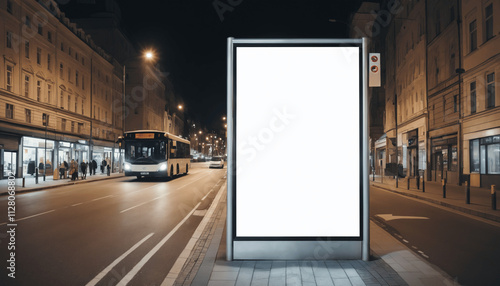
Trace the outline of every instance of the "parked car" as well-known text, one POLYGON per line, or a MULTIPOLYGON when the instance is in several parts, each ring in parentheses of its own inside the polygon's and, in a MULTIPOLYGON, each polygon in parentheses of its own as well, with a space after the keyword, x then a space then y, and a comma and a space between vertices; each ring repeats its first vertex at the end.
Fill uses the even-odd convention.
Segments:
POLYGON ((213 156, 210 161, 210 163, 209 167, 212 168, 223 168, 224 166, 224 159, 220 156, 213 156))

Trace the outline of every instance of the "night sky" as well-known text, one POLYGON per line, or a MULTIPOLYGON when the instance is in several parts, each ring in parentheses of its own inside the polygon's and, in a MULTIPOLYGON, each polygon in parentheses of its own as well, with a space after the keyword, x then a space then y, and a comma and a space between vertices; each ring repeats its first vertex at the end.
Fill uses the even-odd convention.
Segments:
POLYGON ((359 7, 361 1, 317 0, 300 1, 294 0, 281 1, 265 0, 176 0, 153 1, 120 0, 124 28, 140 50, 145 47, 155 49, 163 69, 169 72, 176 92, 184 101, 188 115, 210 129, 218 129, 222 127, 221 117, 226 115, 226 45, 227 37, 244 38, 330 38, 347 37, 347 24, 349 15, 359 7), (339 23, 331 23, 328 19, 336 19, 339 23))

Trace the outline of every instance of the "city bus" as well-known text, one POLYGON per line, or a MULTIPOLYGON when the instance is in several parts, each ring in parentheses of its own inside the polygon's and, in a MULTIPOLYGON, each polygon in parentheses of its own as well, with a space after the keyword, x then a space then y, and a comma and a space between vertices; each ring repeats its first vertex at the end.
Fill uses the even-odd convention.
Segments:
POLYGON ((125 176, 135 176, 139 179, 142 177, 158 177, 171 178, 176 175, 187 174, 190 167, 190 141, 166 132, 151 130, 139 130, 135 131, 126 132, 121 139, 125 152, 124 168, 125 176))

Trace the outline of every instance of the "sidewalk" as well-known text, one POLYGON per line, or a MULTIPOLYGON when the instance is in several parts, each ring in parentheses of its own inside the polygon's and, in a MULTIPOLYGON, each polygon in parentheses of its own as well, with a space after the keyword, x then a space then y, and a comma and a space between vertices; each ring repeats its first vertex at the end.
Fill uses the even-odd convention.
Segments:
POLYGON ((211 285, 215 286, 238 285, 386 285, 457 285, 448 275, 435 267, 409 249, 372 221, 370 225, 371 246, 371 258, 368 262, 360 260, 318 260, 296 261, 226 261, 226 242, 225 238, 226 206, 226 189, 224 184, 202 223, 205 226, 201 235, 196 235, 196 242, 193 247, 186 247, 183 253, 187 252, 185 257, 177 261, 165 280, 161 285, 211 285))
MULTIPOLYGON (((45 182, 43 179, 43 175, 38 177, 38 184, 36 184, 35 176, 28 175, 25 179, 24 186, 23 188, 23 178, 15 178, 15 185, 16 193, 25 192, 35 191, 59 187, 60 186, 78 184, 91 182, 101 180, 111 179, 121 177, 125 175, 122 173, 111 173, 109 177, 107 174, 96 173, 96 175, 91 176, 87 173, 87 178, 84 180, 81 179, 81 173, 77 181, 71 181, 69 178, 65 179, 60 179, 54 180, 52 175, 46 177, 45 182)), ((5 180, 0 180, 0 195, 4 195, 7 194, 9 181, 8 179, 3 179, 5 180)))
POLYGON ((459 211, 468 214, 498 222, 500 222, 500 192, 496 191, 497 199, 497 210, 492 210, 492 198, 490 189, 473 187, 470 187, 470 204, 466 204, 466 191, 465 186, 461 186, 449 184, 446 185, 446 198, 443 198, 443 188, 441 183, 433 182, 425 182, 425 192, 423 192, 422 183, 418 190, 415 179, 410 179, 410 187, 408 191, 408 181, 405 177, 398 180, 398 188, 395 187, 396 183, 395 179, 388 177, 383 177, 383 183, 381 177, 375 177, 375 182, 370 175, 370 184, 374 186, 406 196, 420 199, 432 203, 459 211))

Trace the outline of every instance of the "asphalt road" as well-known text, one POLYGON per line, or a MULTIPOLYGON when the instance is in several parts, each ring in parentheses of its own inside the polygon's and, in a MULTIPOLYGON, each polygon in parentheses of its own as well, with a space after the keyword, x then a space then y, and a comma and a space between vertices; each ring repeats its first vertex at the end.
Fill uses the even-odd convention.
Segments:
POLYGON ((129 281, 128 285, 160 285, 189 240, 203 217, 203 211, 190 213, 195 210, 207 210, 224 180, 226 170, 208 169, 208 163, 194 163, 188 175, 169 180, 138 180, 134 177, 126 177, 16 195, 16 212, 17 226, 15 234, 16 279, 7 277, 7 260, 9 256, 7 230, 7 197, 0 197, 0 210, 5 213, 0 215, 0 285, 120 285, 119 281, 129 281))
POLYGON ((500 223, 489 223, 435 206, 402 196, 371 186, 370 197, 370 217, 381 225, 395 237, 401 241, 418 254, 447 273, 458 283, 462 285, 500 285, 500 223))

